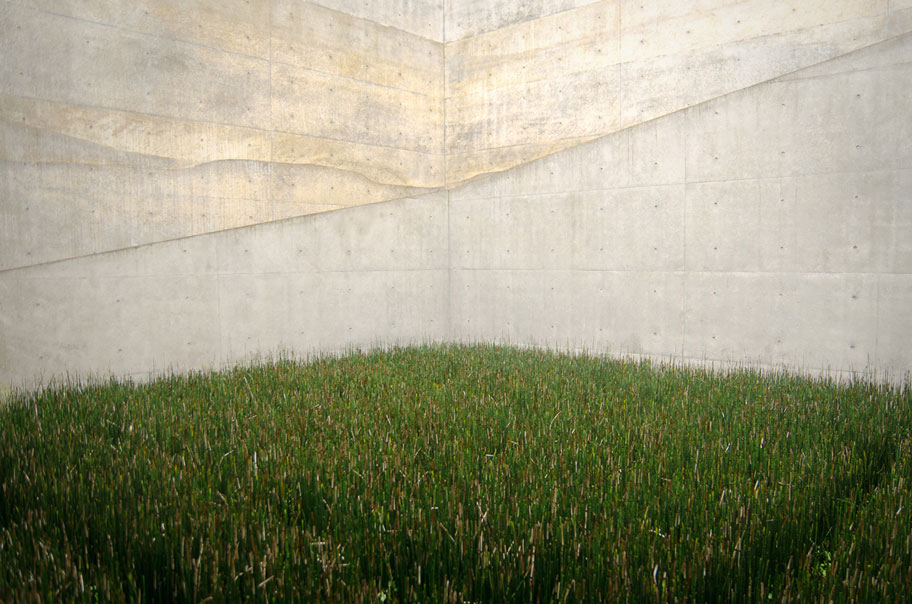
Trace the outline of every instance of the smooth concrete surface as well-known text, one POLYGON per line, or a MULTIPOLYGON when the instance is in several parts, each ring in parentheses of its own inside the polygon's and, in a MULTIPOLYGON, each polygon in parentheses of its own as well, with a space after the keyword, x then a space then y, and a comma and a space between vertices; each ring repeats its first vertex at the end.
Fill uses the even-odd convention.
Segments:
POLYGON ((620 132, 506 172, 484 177, 450 193, 451 338, 462 341, 492 341, 736 365, 787 366, 813 372, 869 372, 901 379, 912 367, 912 176, 912 106, 904 98, 912 87, 912 35, 906 35, 620 132))
MULTIPOLYGON (((823 3, 772 0, 649 2, 635 0, 605 0, 594 2, 495 3, 488 13, 500 27, 447 44, 446 103, 447 182, 452 186, 484 173, 502 171, 602 135, 614 132, 821 62, 910 31, 910 23, 901 6, 892 7, 887 0, 839 0, 823 3)), ((457 1, 448 5, 466 18, 488 2, 457 1)))
POLYGON ((445 310, 448 296, 446 193, 367 206, 357 212, 331 212, 0 273, 0 382, 21 387, 44 385, 56 379, 119 375, 143 379, 162 372, 214 368, 281 351, 322 352, 395 343, 407 344, 444 340, 447 330, 445 310))
POLYGON ((144 0, 138 2, 4 0, 0 8, 0 271, 357 205, 421 195, 444 185, 442 3, 428 2, 372 3, 346 2, 144 0))
POLYGON ((313 3, 399 29, 438 42, 444 41, 443 8, 446 0, 390 0, 376 1, 354 0, 313 0, 313 3))
POLYGON ((709 0, 651 3, 628 0, 496 0, 401 0, 369 3, 358 0, 226 0, 141 0, 129 3, 106 0, 4 0, 0 10, 0 271, 352 206, 451 189, 482 174, 499 172, 912 30, 912 9, 905 0, 836 0, 824 4, 785 0, 709 0))
POLYGON ((449 0, 446 2, 445 27, 447 41, 455 41, 474 36, 586 5, 594 3, 598 0, 526 0, 519 2, 512 0, 449 0))

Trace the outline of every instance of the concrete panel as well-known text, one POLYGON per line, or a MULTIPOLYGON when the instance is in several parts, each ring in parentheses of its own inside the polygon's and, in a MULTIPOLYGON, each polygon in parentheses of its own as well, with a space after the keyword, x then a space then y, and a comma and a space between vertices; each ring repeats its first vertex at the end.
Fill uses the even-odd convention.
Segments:
MULTIPOLYGON (((351 347, 371 347, 394 344, 417 344, 441 340, 446 337, 446 322, 443 310, 447 301, 448 281, 446 270, 418 270, 414 271, 380 271, 321 273, 316 292, 318 303, 316 316, 295 324, 299 331, 312 334, 304 349, 329 350, 351 347)), ((305 295, 298 289, 297 296, 305 295)))
POLYGON ((272 353, 281 350, 303 352, 339 350, 351 346, 373 347, 379 344, 412 343, 439 341, 445 337, 445 317, 440 311, 446 305, 447 273, 442 270, 343 272, 310 271, 266 274, 225 273, 219 276, 221 326, 225 358, 239 360, 249 356, 272 353))
POLYGON ((423 193, 443 184, 443 44, 389 24, 391 14, 404 21, 433 14, 442 34, 442 3, 432 1, 424 7, 363 6, 359 3, 294 3, 278 0, 265 3, 153 0, 139 2, 24 0, 0 3, 0 136, 2 232, 1 270, 423 193), (387 16, 375 22, 371 13, 387 16))
POLYGON ((573 298, 573 324, 564 347, 606 352, 617 355, 647 355, 657 357, 680 357, 683 353, 683 313, 681 302, 684 296, 684 277, 679 273, 662 271, 576 271, 574 277, 577 295, 573 298))
POLYGON ((686 331, 684 347, 686 356, 719 360, 769 364, 784 363, 797 368, 835 369, 861 371, 873 365, 877 334, 877 275, 824 274, 818 273, 768 274, 727 272, 723 273, 693 273, 686 275, 686 331))
POLYGON ((222 272, 248 274, 279 273, 299 271, 381 271, 389 267, 399 270, 446 269, 446 247, 447 218, 444 193, 413 199, 404 199, 383 204, 301 218, 222 233, 215 238, 222 272))
POLYGON ((494 341, 513 345, 528 344, 553 347, 562 338, 571 322, 569 276, 568 271, 540 270, 532 271, 488 270, 468 271, 454 270, 451 275, 451 287, 452 305, 451 328, 454 338, 460 341, 494 341))
MULTIPOLYGON (((220 332, 223 336, 222 349, 226 358, 241 359, 258 353, 263 354, 294 350, 297 339, 289 327, 292 311, 289 304, 290 300, 289 289, 292 285, 303 285, 307 290, 316 291, 314 285, 304 281, 313 281, 313 273, 298 273, 292 274, 275 272, 260 274, 232 274, 220 275, 218 279, 220 332)), ((307 304, 299 305, 295 312, 306 314, 312 321, 317 321, 317 314, 307 304)))
POLYGON ((217 360, 217 316, 211 311, 218 298, 215 278, 170 276, 162 278, 145 277, 35 278, 8 279, 4 274, 4 296, 8 287, 16 288, 14 294, 22 299, 21 307, 11 315, 4 314, 3 330, 11 358, 6 356, 3 381, 24 385, 61 376, 125 375, 164 370, 173 365, 184 370, 197 368, 217 360), (136 312, 141 307, 148 312, 136 312))
MULTIPOLYGON (((823 69, 813 69, 806 78, 796 74, 755 91, 743 92, 694 109, 706 118, 699 119, 700 126, 687 134, 687 181, 714 181, 729 178, 760 178, 824 172, 844 172, 862 170, 903 169, 912 164, 912 114, 904 100, 904 91, 912 87, 912 75, 905 62, 882 67, 875 59, 867 68, 864 61, 879 56, 879 48, 875 51, 859 51, 848 61, 825 67, 839 72, 824 75, 823 69), (766 144, 758 145, 748 137, 761 130, 766 144)), ((885 44, 891 55, 898 46, 908 52, 909 38, 905 36, 885 44)))
POLYGON ((254 354, 270 354, 286 348, 302 353, 336 350, 348 346, 437 341, 446 336, 447 275, 445 195, 348 210, 348 218, 332 213, 206 235, 17 270, 0 271, 0 341, 0 382, 31 387, 37 380, 70 375, 107 374, 142 376, 169 369, 183 371, 241 361, 254 354))
POLYGON ((111 166, 88 166, 77 164, 18 164, 3 162, 0 166, 6 177, 3 192, 10 218, 5 235, 12 249, 0 262, 2 268, 45 262, 170 239, 274 219, 273 210, 267 205, 270 175, 267 166, 254 162, 222 162, 206 164, 188 170, 154 171, 141 167, 111 166))
MULTIPOLYGON (((219 333, 217 315, 211 311, 219 302, 216 279, 209 275, 196 277, 178 277, 168 275, 159 277, 117 278, 100 280, 105 290, 93 292, 79 302, 90 305, 95 299, 112 300, 113 306, 109 312, 98 312, 107 324, 108 340, 90 352, 90 356, 101 357, 112 354, 112 347, 116 346, 117 354, 110 369, 114 373, 132 372, 146 368, 155 373, 172 369, 200 369, 218 362, 219 333), (142 313, 136 313, 141 308, 148 309, 142 313)), ((74 337, 68 341, 79 342, 74 337)))
POLYGON ((0 159, 36 162, 74 162, 92 164, 137 164, 137 158, 128 154, 140 154, 145 162, 150 158, 161 159, 165 167, 186 167, 211 161, 245 159, 267 161, 271 158, 269 133, 262 130, 173 118, 10 96, 0 96, 0 121, 4 132, 0 149, 0 159))
POLYGON ((882 17, 821 28, 838 30, 823 34, 815 29, 811 38, 803 31, 767 36, 698 49, 682 55, 661 55, 625 62, 622 66, 621 127, 631 126, 709 100, 841 55, 882 39, 882 17), (822 43, 818 36, 830 42, 822 43))
POLYGON ((447 44, 447 125, 448 183, 452 185, 487 171, 502 171, 542 156, 537 152, 550 142, 558 152, 562 141, 583 139, 617 131, 841 55, 885 39, 888 22, 896 24, 885 1, 841 0, 830 6, 785 1, 772 6, 759 0, 729 3, 714 1, 645 4, 626 1, 588 3, 552 15, 539 3, 523 4, 523 11, 540 12, 521 23, 447 44))
POLYGON ((678 185, 637 188, 629 188, 586 195, 588 202, 585 213, 574 215, 576 227, 573 239, 574 267, 579 269, 604 270, 675 271, 683 268, 685 256, 684 206, 681 202, 682 188, 678 185))
POLYGON ((223 357, 230 362, 280 351, 303 353, 343 350, 347 348, 440 341, 445 338, 446 322, 441 310, 446 305, 447 275, 446 270, 417 270, 413 271, 393 271, 339 272, 311 271, 270 274, 227 273, 219 276, 221 336, 223 357))
POLYGON ((899 378, 912 375, 912 348, 909 343, 912 332, 912 277, 908 272, 900 275, 878 275, 878 302, 876 368, 886 373, 886 377, 899 378))
POLYGON ((440 98, 282 64, 272 64, 273 103, 272 116, 274 129, 279 131, 425 152, 442 153, 443 146, 441 122, 443 104, 440 98))
POLYGON ((0 275, 7 275, 12 279, 23 279, 27 278, 53 280, 71 278, 89 279, 147 277, 154 278, 171 276, 188 277, 202 277, 217 273, 218 266, 216 234, 170 241, 35 266, 4 271, 0 275))
POLYGON ((904 8, 900 9, 895 9, 890 13, 886 28, 888 35, 894 36, 912 31, 912 8, 904 8))
POLYGON ((687 0, 670 3, 646 3, 639 0, 621 0, 622 61, 634 61, 657 56, 686 55, 694 50, 801 31, 803 39, 814 39, 819 31, 827 32, 818 38, 833 43, 844 38, 832 35, 831 31, 818 29, 834 24, 847 24, 857 20, 881 17, 888 13, 888 0, 835 0, 825 3, 811 3, 794 0, 771 2, 767 0, 738 0, 731 2, 720 2, 716 0, 687 0))
POLYGON ((443 45, 430 39, 310 3, 287 0, 276 0, 272 10, 272 56, 274 61, 363 81, 379 83, 392 87, 437 97, 443 95, 443 45))
POLYGON ((0 93, 72 104, 251 127, 263 127, 268 122, 270 73, 268 61, 168 39, 134 33, 80 20, 48 14, 3 2, 0 11, 0 93))
POLYGON ((268 59, 269 41, 269 10, 264 10, 263 3, 252 3, 246 0, 136 0, 126 3, 109 0, 12 0, 17 4, 39 9, 45 12, 111 26, 121 29, 194 43, 236 53, 268 59))
POLYGON ((416 193, 411 186, 388 186, 383 182, 431 184, 442 177, 442 157, 419 152, 393 151, 377 155, 377 147, 288 135, 272 135, 263 131, 122 112, 114 112, 6 97, 0 100, 3 122, 0 132, 0 158, 13 161, 0 164, 6 252, 2 256, 0 268, 22 266, 312 213, 351 205, 404 197, 416 193), (278 164, 221 160, 232 157, 269 158, 271 142, 278 164))
POLYGON ((446 183, 448 187, 455 187, 465 183, 480 175, 504 172, 510 168, 561 152, 592 140, 595 137, 583 137, 540 143, 534 143, 459 153, 447 153, 446 158, 446 183))
POLYGON ((223 160, 251 160, 298 164, 310 164, 357 172, 379 183, 398 185, 434 187, 442 182, 442 157, 425 153, 387 149, 356 142, 348 142, 192 121, 158 117, 145 114, 97 109, 7 96, 0 98, 0 159, 24 162, 61 162, 91 164, 125 164, 176 168, 223 160))
POLYGON ((739 180, 730 182, 687 185, 686 191, 686 230, 687 269, 695 271, 745 271, 790 270, 799 242, 791 236, 805 226, 813 228, 822 223, 811 221, 810 226, 805 221, 791 233, 787 232, 789 215, 799 204, 796 198, 796 184, 792 182, 739 180))
POLYGON ((852 174, 834 174, 693 184, 687 185, 687 270, 704 271, 789 271, 847 273, 864 272, 907 273, 911 271, 909 234, 912 228, 912 174, 907 170, 852 174))
POLYGON ((617 92, 621 86, 619 65, 610 65, 604 68, 486 91, 482 94, 452 98, 447 100, 447 152, 459 152, 578 137, 582 135, 601 134, 618 130, 620 109, 617 92))
POLYGON ((515 345, 535 345, 551 347, 596 350, 618 354, 680 355, 682 351, 682 324, 683 276, 673 273, 537 270, 453 270, 452 275, 452 337, 460 341, 495 341, 515 345))
POLYGON ((248 162, 213 162, 182 170, 160 170, 143 166, 97 166, 66 163, 46 164, 0 162, 0 193, 6 201, 2 206, 5 220, 0 229, 7 251, 0 259, 0 269, 36 264, 321 212, 343 207, 405 197, 421 190, 381 185, 351 173, 322 167, 248 162))
POLYGON ((654 185, 679 184, 685 181, 685 161, 687 118, 686 114, 676 114, 659 121, 648 123, 588 142, 499 174, 481 177, 451 192, 452 199, 485 198, 500 196, 518 196, 571 191, 588 191, 654 185))
POLYGON ((599 139, 508 171, 483 177, 451 191, 452 334, 458 340, 486 339, 687 359, 699 362, 790 367, 815 372, 888 371, 901 376, 911 366, 903 342, 909 339, 908 240, 912 187, 907 133, 912 117, 899 97, 909 74, 909 36, 904 36, 829 62, 599 139), (562 304, 574 309, 569 320, 562 304), (569 297, 559 290, 574 287, 569 297))
POLYGON ((518 2, 507 0, 449 0, 446 4, 446 41, 453 41, 514 25, 578 7, 598 3, 597 0, 537 0, 518 2))
MULTIPOLYGON (((591 3, 552 15, 545 14, 517 26, 503 28, 448 44, 448 97, 457 96, 474 88, 486 90, 595 69, 610 65, 646 63, 660 56, 680 61, 709 49, 729 48, 755 40, 747 48, 763 48, 762 58, 778 76, 772 51, 792 52, 803 46, 825 46, 839 40, 851 40, 863 33, 869 39, 876 39, 886 11, 886 1, 844 0, 824 7, 805 3, 781 3, 774 5, 764 1, 726 3, 714 2, 663 4, 616 0, 591 3)), ((689 91, 692 85, 671 89, 675 93, 689 91)), ((832 47, 824 51, 829 57, 836 56, 832 47)), ((754 56, 740 50, 737 55, 754 56)))
MULTIPOLYGON (((103 144, 84 141, 61 133, 44 131, 38 128, 22 127, 0 117, 0 143, 2 147, 0 154, 3 160, 17 162, 40 162, 54 163, 70 161, 78 157, 82 163, 95 165, 112 164, 131 165, 137 163, 138 156, 130 152, 117 150, 103 144)), ((160 169, 181 167, 174 159, 152 156, 147 156, 142 159, 150 165, 160 169)))
POLYGON ((681 270, 684 260, 684 223, 683 186, 632 188, 616 190, 458 201, 452 201, 450 215, 451 263, 455 268, 498 269, 659 270, 681 270))
POLYGON ((887 37, 884 41, 877 44, 875 48, 849 53, 836 60, 820 63, 792 73, 781 76, 777 79, 782 81, 799 80, 862 71, 882 69, 891 69, 908 61, 908 48, 905 34, 912 33, 912 28, 905 32, 887 37))
POLYGON ((568 269, 572 268, 573 252, 572 244, 577 220, 577 207, 586 202, 581 195, 565 194, 534 197, 473 200, 451 203, 450 215, 451 263, 457 269, 568 269))
POLYGON ((344 13, 355 16, 398 29, 439 42, 444 40, 443 21, 444 17, 443 8, 444 0, 385 0, 381 2, 365 2, 361 0, 309 0, 313 3, 344 13))
POLYGON ((516 26, 507 27, 447 44, 447 96, 451 98, 470 93, 476 89, 493 90, 615 65, 619 63, 619 17, 620 3, 616 1, 602 1, 532 20, 516 26))

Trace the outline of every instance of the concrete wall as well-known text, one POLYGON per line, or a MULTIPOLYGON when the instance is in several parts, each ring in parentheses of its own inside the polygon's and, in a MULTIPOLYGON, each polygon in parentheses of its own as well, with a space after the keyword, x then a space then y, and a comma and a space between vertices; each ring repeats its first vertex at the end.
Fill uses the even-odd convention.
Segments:
POLYGON ((680 359, 790 366, 807 370, 878 371, 900 376, 912 369, 912 126, 912 107, 905 98, 912 87, 912 33, 623 131, 500 174, 485 177, 451 192, 450 239, 453 338, 531 344, 680 359))
POLYGON ((526 162, 823 61, 909 31, 912 13, 905 4, 878 0, 835 0, 823 3, 798 0, 681 0, 673 2, 643 2, 639 0, 541 0, 534 2, 455 0, 447 3, 446 143, 448 184, 453 185, 484 173, 502 171, 526 162))
POLYGON ((203 368, 285 349, 301 353, 394 342, 485 340, 702 361, 787 365, 808 370, 908 372, 912 359, 905 345, 912 333, 912 119, 907 97, 912 87, 912 0, 633 2, 629 0, 355 1, 0 0, 0 385, 31 386, 68 373, 146 376, 161 370, 203 368))
POLYGON ((0 273, 0 383, 31 387, 64 376, 125 375, 140 379, 172 369, 182 371, 214 367, 280 351, 303 353, 343 350, 351 346, 439 341, 445 338, 448 285, 446 193, 286 220, 0 273))
POLYGON ((443 84, 442 3, 429 2, 372 3, 336 1, 306 2, 287 0, 143 0, 135 2, 56 0, 3 0, 0 9, 0 270, 19 267, 428 192, 443 183, 443 84))

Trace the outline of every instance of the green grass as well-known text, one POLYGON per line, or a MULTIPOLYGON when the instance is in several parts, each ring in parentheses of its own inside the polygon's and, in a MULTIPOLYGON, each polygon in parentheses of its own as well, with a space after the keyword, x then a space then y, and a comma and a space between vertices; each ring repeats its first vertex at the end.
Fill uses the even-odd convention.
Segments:
POLYGON ((783 375, 730 374, 481 346, 402 349, 299 364, 288 361, 216 374, 166 378, 142 385, 114 383, 55 389, 15 399, 0 414, 0 601, 331 601, 356 602, 569 601, 691 602, 902 601, 912 592, 912 391, 860 383, 840 385, 783 375))

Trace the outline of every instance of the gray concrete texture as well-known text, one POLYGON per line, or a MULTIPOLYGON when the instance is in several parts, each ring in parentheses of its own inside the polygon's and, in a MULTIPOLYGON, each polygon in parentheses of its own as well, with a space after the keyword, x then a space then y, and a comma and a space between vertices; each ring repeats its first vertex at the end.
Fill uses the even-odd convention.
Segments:
POLYGON ((3 361, 0 381, 18 386, 46 383, 63 375, 90 377, 114 374, 143 379, 164 371, 200 369, 277 352, 323 352, 385 344, 443 340, 447 332, 445 308, 447 304, 446 194, 438 193, 426 198, 397 200, 386 204, 366 206, 354 215, 347 212, 331 212, 0 273, 0 357, 3 361))
POLYGON ((571 146, 848 53, 909 30, 910 11, 885 0, 837 0, 825 3, 773 0, 644 2, 638 0, 495 2, 496 10, 487 10, 489 0, 447 3, 454 18, 446 23, 457 28, 446 47, 446 143, 448 183, 457 183, 484 173, 503 170, 571 146), (476 24, 482 30, 458 28, 461 20, 476 24))
POLYGON ((424 194, 443 184, 443 57, 441 8, 430 2, 381 3, 271 0, 166 0, 118 1, 0 0, 0 228, 0 271, 357 205, 424 194))
POLYGON ((912 87, 912 36, 906 35, 626 130, 497 175, 487 176, 450 193, 451 287, 458 295, 450 318, 455 339, 546 345, 694 360, 791 366, 820 371, 875 371, 897 377, 912 369, 912 183, 912 109, 902 98, 912 87))
POLYGON ((912 2, 905 0, 840 0, 826 4, 779 0, 694 0, 685 2, 406 0, 393 2, 91 1, 6 0, 0 3, 0 385, 30 386, 68 374, 151 375, 162 370, 200 369, 286 349, 300 354, 395 343, 484 340, 720 364, 786 365, 807 371, 907 373, 912 365, 906 345, 912 332, 912 117, 906 97, 912 86, 912 2))
POLYGON ((484 0, 307 1, 289 0, 139 0, 3 0, 0 5, 0 195, 4 217, 0 225, 0 269, 15 268, 452 188, 481 174, 502 171, 573 146, 893 37, 912 28, 912 10, 904 0, 836 0, 822 4, 791 0, 687 0, 646 3, 630 0, 484 0))

